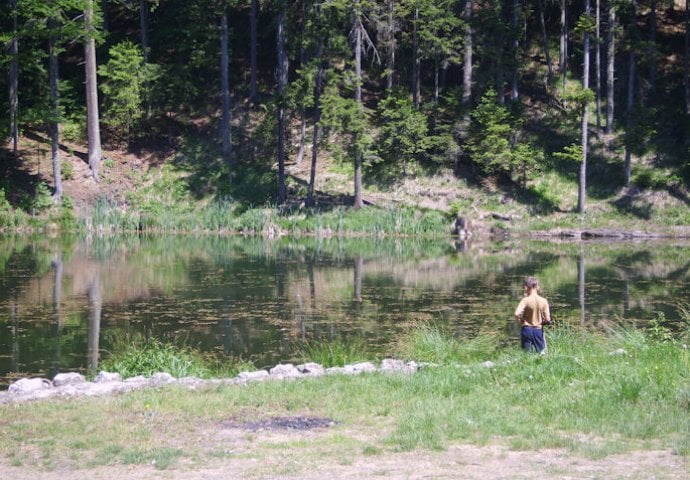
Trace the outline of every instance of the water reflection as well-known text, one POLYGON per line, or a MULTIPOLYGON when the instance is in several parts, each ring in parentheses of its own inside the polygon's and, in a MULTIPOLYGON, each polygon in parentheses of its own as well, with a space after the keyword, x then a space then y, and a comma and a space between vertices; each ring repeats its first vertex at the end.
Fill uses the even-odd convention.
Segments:
POLYGON ((179 341, 203 350, 252 360, 261 367, 295 359, 299 345, 308 340, 355 336, 366 338, 372 348, 382 351, 401 333, 423 320, 447 324, 461 335, 469 337, 484 329, 498 331, 514 342, 512 312, 521 292, 522 277, 536 275, 558 321, 586 325, 622 321, 642 325, 661 311, 670 322, 677 318, 676 303, 690 294, 690 243, 592 244, 532 242, 505 242, 498 244, 461 244, 408 240, 267 240, 254 238, 129 237, 104 239, 94 238, 91 243, 34 241, 20 238, 0 241, 0 374, 6 384, 10 375, 49 374, 67 370, 96 371, 99 360, 124 339, 140 336, 179 341))

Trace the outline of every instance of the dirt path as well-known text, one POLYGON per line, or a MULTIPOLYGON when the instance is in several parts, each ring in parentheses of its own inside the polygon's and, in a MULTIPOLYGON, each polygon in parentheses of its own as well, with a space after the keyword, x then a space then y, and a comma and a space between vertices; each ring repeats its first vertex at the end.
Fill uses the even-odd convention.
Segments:
POLYGON ((269 460, 259 460, 251 455, 214 461, 208 465, 179 464, 170 469, 158 470, 153 466, 111 466, 82 470, 67 470, 44 471, 34 468, 8 466, 6 462, 0 463, 3 478, 18 480, 135 480, 150 479, 175 480, 279 479, 319 480, 324 479, 358 479, 381 478, 396 480, 409 479, 466 479, 471 480, 548 478, 553 479, 637 479, 674 480, 686 479, 690 473, 685 459, 666 451, 640 451, 610 456, 601 460, 593 460, 572 455, 562 450, 531 452, 512 451, 502 446, 482 446, 456 445, 443 452, 415 452, 362 455, 349 461, 332 462, 325 458, 305 459, 303 454, 277 449, 269 460))

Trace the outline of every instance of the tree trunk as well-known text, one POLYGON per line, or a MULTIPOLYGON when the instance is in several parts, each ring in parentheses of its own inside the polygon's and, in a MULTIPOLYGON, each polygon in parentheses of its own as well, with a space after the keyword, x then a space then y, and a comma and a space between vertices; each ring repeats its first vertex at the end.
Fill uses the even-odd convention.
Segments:
POLYGON ((559 61, 559 65, 561 73, 563 87, 565 88, 567 80, 567 67, 568 45, 567 0, 561 0, 561 27, 560 38, 559 61))
POLYGON ((232 142, 230 120, 230 106, 229 69, 228 38, 228 30, 227 11, 224 9, 221 19, 221 83, 222 109, 221 130, 223 159, 224 157, 228 170, 228 176, 232 177, 232 142))
POLYGON ((601 128, 601 53, 600 10, 601 10, 600 5, 601 0, 596 0, 595 25, 596 30, 595 37, 595 85, 596 107, 596 130, 597 138, 600 138, 601 128))
POLYGON ((319 136, 321 113, 321 103, 320 105, 324 70, 322 61, 323 51, 323 38, 320 36, 317 51, 318 71, 315 79, 314 96, 314 106, 315 110, 314 115, 311 164, 310 169, 310 177, 307 195, 306 206, 314 206, 315 202, 314 197, 316 170, 318 152, 319 136))
MULTIPOLYGON (((296 156, 295 165, 300 167, 303 160, 306 140, 306 109, 304 100, 300 100, 300 134, 298 151, 296 156)), ((300 63, 299 67, 300 69, 304 68, 306 63, 305 42, 305 28, 306 23, 305 4, 305 0, 301 0, 301 15, 302 19, 300 41, 300 63)))
MULTIPOLYGON (((626 127, 629 133, 633 126, 633 113, 635 94, 634 96, 636 77, 636 55, 634 41, 635 34, 631 34, 633 38, 630 42, 628 74, 628 86, 626 112, 626 127)), ((631 164, 632 150, 631 139, 627 138, 625 144, 624 183, 627 187, 630 183, 631 177, 631 164)), ((633 0, 632 4, 633 8, 633 13, 631 23, 631 33, 636 32, 637 6, 637 1, 633 0)))
POLYGON ((607 91, 606 114, 606 133, 609 135, 613 134, 614 128, 615 75, 615 39, 616 17, 616 11, 615 4, 609 0, 608 10, 607 53, 607 91))
POLYGON ((519 33, 518 35, 520 12, 520 5, 519 0, 513 0, 512 9, 512 48, 513 64, 511 80, 511 100, 517 100, 519 95, 518 83, 519 75, 519 33))
POLYGON ((686 1, 684 19, 685 28, 684 49, 684 81, 685 103, 685 111, 687 115, 690 115, 690 1, 686 1))
POLYGON ((140 20, 140 32, 141 42, 144 64, 149 64, 149 54, 150 50, 149 45, 148 29, 149 23, 149 15, 148 0, 139 0, 140 20))
POLYGON ((504 86, 505 83, 504 60, 505 25, 503 19, 503 10, 501 6, 498 10, 498 17, 497 21, 498 25, 498 33, 495 40, 496 44, 496 68, 495 72, 496 78, 496 85, 497 99, 500 105, 505 103, 504 86))
POLYGON ((415 7, 413 21, 413 42, 412 46, 413 64, 413 88, 412 86, 413 94, 413 102, 416 109, 419 109, 421 101, 420 97, 421 95, 420 62, 418 31, 419 9, 415 7))
POLYGON ((285 49, 285 32, 284 28, 285 2, 281 1, 278 17, 277 46, 277 76, 278 82, 277 89, 279 105, 277 114, 278 118, 278 186, 277 204, 284 204, 287 199, 287 193, 285 179, 285 162, 286 156, 285 121, 286 114, 285 101, 284 97, 287 84, 288 66, 288 60, 287 53, 285 49))
POLYGON ((18 39, 17 0, 10 0, 10 4, 13 26, 13 32, 9 47, 9 53, 11 57, 9 68, 9 90, 10 122, 10 140, 12 143, 13 153, 16 158, 18 154, 18 139, 19 135, 18 120, 18 79, 19 75, 18 54, 18 39))
POLYGON ((259 10, 259 0, 252 0, 250 18, 250 98, 252 102, 257 102, 257 18, 259 10))
MULTIPOLYGON (((586 192, 586 181, 588 148, 588 135, 589 107, 588 102, 584 102, 583 108, 581 134, 582 140, 581 144, 582 156, 579 173, 578 204, 578 210, 581 214, 585 212, 586 192)), ((590 41, 589 34, 586 30, 583 34, 583 70, 582 85, 584 90, 589 89, 590 61, 590 41)), ((589 17, 591 13, 590 0, 585 0, 585 15, 589 17)))
MULTIPOLYGON (((355 21, 355 81, 356 85, 355 94, 355 99, 360 112, 363 111, 362 104, 362 73, 361 62, 363 38, 363 26, 361 20, 361 15, 358 11, 355 21)), ((359 146, 359 138, 355 138, 356 148, 355 146, 354 185, 354 207, 358 209, 363 207, 362 190, 362 153, 359 146)))
MULTIPOLYGON (((62 187, 60 163, 59 150, 59 110, 58 67, 57 40, 52 33, 49 42, 49 74, 50 94, 51 116, 49 124, 49 128, 51 140, 51 159, 53 168, 54 184, 53 200, 59 204, 63 190, 62 187)), ((51 28, 55 28, 55 22, 52 18, 49 22, 51 28)))
POLYGON ((94 180, 99 182, 99 170, 101 159, 101 144, 99 120, 99 113, 97 83, 96 62, 95 33, 93 5, 93 0, 88 0, 85 12, 85 27, 86 31, 85 48, 85 70, 86 92, 87 116, 88 156, 88 161, 94 180))
POLYGON ((394 82, 395 56, 396 45, 395 36, 394 0, 387 0, 387 23, 388 47, 387 74, 386 83, 386 87, 388 91, 392 90, 394 82))
POLYGON ((463 17, 465 22, 464 43, 463 68, 463 79, 462 102, 463 108, 468 116, 471 105, 472 91, 472 80, 473 68, 472 64, 473 50, 473 46, 472 42, 473 38, 471 25, 472 17, 473 0, 466 0, 464 8, 463 17))
POLYGON ((439 63, 439 54, 436 54, 434 60, 434 106, 437 107, 439 99, 440 92, 439 73, 440 68, 439 63))
POLYGON ((650 8, 649 21, 650 37, 648 45, 649 76, 650 86, 650 96, 653 100, 651 101, 657 101, 652 97, 656 94, 657 74, 656 60, 657 52, 656 40, 657 20, 657 4, 656 0, 650 0, 650 8))
POLYGON ((553 78, 553 68, 549 51, 548 44, 548 40, 546 28, 545 24, 544 9, 543 0, 538 0, 537 4, 538 6, 538 10, 540 25, 542 40, 542 47, 544 51, 545 58, 547 66, 547 80, 550 85, 553 78))

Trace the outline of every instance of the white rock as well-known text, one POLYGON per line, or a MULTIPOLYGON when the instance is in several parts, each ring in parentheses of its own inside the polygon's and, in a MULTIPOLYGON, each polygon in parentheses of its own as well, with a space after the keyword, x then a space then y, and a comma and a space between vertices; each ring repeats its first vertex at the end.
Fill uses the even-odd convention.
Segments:
POLYGON ((297 377, 301 376, 301 372, 292 364, 280 364, 275 366, 269 370, 270 375, 285 378, 290 378, 297 377))
POLYGON ((612 356, 621 355, 628 355, 628 353, 625 349, 621 348, 618 349, 613 351, 608 354, 612 356))
POLYGON ((346 365, 344 368, 349 371, 353 373, 376 372, 377 370, 376 366, 370 362, 362 362, 350 365, 346 365))
POLYGON ((324 375, 325 371, 324 367, 319 364, 312 362, 308 362, 310 363, 301 364, 296 367, 302 374, 306 375, 315 376, 319 376, 324 375))
POLYGON ((11 394, 25 394, 32 393, 53 388, 53 385, 51 381, 43 378, 23 378, 13 383, 9 386, 8 391, 11 394))
POLYGON ((82 384, 86 382, 85 376, 76 372, 68 372, 66 373, 60 373, 56 375, 53 379, 53 385, 56 387, 60 387, 70 385, 75 385, 82 384))
POLYGON ((94 383, 100 383, 119 382, 123 381, 119 373, 115 373, 102 371, 97 374, 94 380, 94 383))
POLYGON ((491 368, 495 367, 495 363, 491 361, 486 361, 482 363, 482 367, 483 366, 487 368, 491 368))
POLYGON ((239 373, 238 378, 239 379, 244 382, 251 381, 257 381, 266 380, 269 376, 268 371, 264 370, 257 370, 259 371, 247 372, 243 372, 239 373))
POLYGON ((172 375, 166 372, 159 372, 151 376, 151 384, 154 386, 160 386, 169 384, 174 383, 177 381, 172 375))
POLYGON ((380 370, 383 372, 395 372, 410 373, 414 373, 419 369, 415 361, 405 362, 401 360, 393 359, 384 359, 381 364, 380 370))

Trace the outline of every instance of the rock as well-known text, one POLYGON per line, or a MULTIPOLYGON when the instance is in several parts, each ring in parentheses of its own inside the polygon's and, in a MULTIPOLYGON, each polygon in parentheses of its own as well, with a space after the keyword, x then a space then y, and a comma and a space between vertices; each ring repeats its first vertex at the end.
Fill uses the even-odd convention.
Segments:
POLYGON ((166 385, 171 383, 175 383, 177 380, 170 374, 166 372, 159 372, 152 375, 150 381, 153 386, 159 386, 166 385))
POLYGON ((56 387, 60 387, 70 385, 74 385, 83 384, 87 382, 85 376, 76 372, 69 372, 67 373, 60 373, 56 375, 53 379, 53 385, 56 387))
POLYGON ((94 380, 94 383, 100 383, 119 382, 123 381, 119 373, 115 373, 102 371, 97 374, 94 380))
POLYGON ((312 362, 308 362, 310 363, 301 364, 296 367, 302 374, 310 376, 319 376, 324 375, 325 371, 324 367, 319 364, 312 362))
POLYGON ((488 369, 495 367, 495 363, 491 361, 486 361, 481 364, 481 365, 486 368, 490 368, 488 369))
POLYGON ((283 378, 291 378, 298 377, 302 375, 300 371, 294 365, 290 364, 279 364, 270 369, 269 372, 271 376, 275 376, 283 378))
POLYGON ((49 380, 42 378, 24 378, 19 380, 18 380, 9 386, 8 392, 13 395, 19 395, 32 393, 53 388, 53 383, 49 380))
POLYGON ((370 362, 361 362, 359 363, 345 366, 345 369, 351 370, 357 373, 364 372, 376 372, 377 370, 376 366, 370 362))
POLYGON ((384 359, 381 364, 380 370, 383 372, 391 372, 414 373, 417 371, 418 367, 416 363, 412 361, 410 362, 405 362, 401 360, 393 359, 384 359))
POLYGON ((253 381, 259 381, 266 380, 269 376, 268 371, 264 370, 257 370, 259 371, 247 372, 242 372, 238 374, 238 379, 244 382, 253 381))

